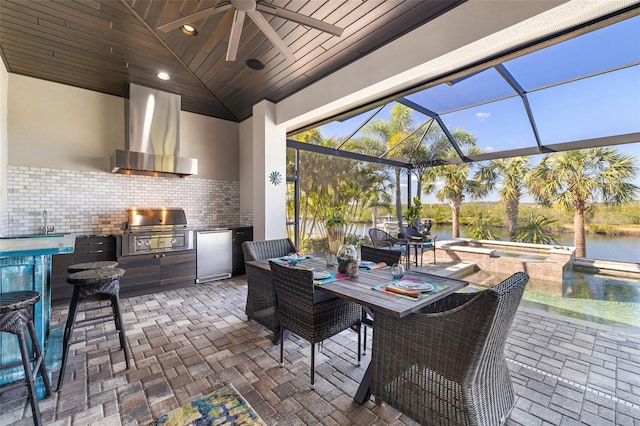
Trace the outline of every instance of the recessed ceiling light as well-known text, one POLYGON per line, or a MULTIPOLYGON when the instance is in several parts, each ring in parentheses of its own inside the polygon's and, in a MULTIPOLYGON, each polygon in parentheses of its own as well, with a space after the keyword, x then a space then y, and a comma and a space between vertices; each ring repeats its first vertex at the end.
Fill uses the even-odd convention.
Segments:
POLYGON ((170 78, 171 78, 169 74, 165 72, 158 72, 157 75, 158 78, 162 80, 170 80, 170 78))
POLYGON ((265 66, 260 60, 256 59, 249 59, 246 61, 246 65, 250 68, 256 70, 260 70, 264 69, 265 66))
POLYGON ((182 32, 186 35, 191 36, 196 36, 198 33, 197 29, 193 26, 189 24, 186 24, 181 27, 182 32))

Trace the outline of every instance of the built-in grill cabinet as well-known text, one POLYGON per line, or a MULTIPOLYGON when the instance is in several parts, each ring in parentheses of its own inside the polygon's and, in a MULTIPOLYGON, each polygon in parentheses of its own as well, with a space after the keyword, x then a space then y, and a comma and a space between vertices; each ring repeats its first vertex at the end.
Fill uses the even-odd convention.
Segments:
POLYGON ((125 275, 120 281, 120 292, 128 295, 141 294, 194 285, 196 278, 196 251, 194 247, 193 231, 188 228, 184 210, 177 208, 132 208, 127 210, 127 220, 124 232, 116 238, 116 250, 119 267, 125 269, 125 275))
MULTIPOLYGON (((194 285, 196 277, 196 249, 171 252, 147 254, 141 254, 130 256, 119 256, 117 260, 120 268, 125 269, 125 274, 120 280, 121 294, 132 295, 142 294, 194 285)), ((118 245, 121 245, 121 236, 117 236, 118 245)))

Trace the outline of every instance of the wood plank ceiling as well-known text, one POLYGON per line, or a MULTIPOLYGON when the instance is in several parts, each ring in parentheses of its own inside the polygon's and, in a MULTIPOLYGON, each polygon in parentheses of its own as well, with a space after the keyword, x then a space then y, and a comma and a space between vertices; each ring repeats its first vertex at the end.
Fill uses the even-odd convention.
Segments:
POLYGON ((213 15, 194 23, 200 33, 194 37, 185 36, 179 29, 167 32, 156 30, 159 26, 223 2, 209 0, 0 0, 0 54, 9 72, 123 97, 127 96, 128 83, 134 83, 182 95, 182 110, 234 121, 242 121, 251 115, 253 105, 263 99, 277 102, 460 4, 465 0, 327 0, 271 0, 267 3, 330 23, 344 29, 342 36, 338 37, 281 18, 263 14, 297 59, 291 64, 249 18, 245 20, 236 61, 228 63, 225 59, 234 9, 213 15), (250 59, 258 59, 266 66, 260 71, 249 68, 245 62, 250 59), (171 75, 171 81, 160 81, 155 74, 162 69, 171 75))

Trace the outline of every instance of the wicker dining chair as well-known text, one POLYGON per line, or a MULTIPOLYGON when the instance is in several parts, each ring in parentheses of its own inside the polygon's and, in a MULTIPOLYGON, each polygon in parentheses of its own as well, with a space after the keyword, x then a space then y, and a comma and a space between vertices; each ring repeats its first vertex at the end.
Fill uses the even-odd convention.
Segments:
MULTIPOLYGON (((400 228, 402 234, 409 242, 409 248, 413 247, 416 255, 416 266, 418 262, 418 247, 420 250, 420 256, 422 256, 425 249, 433 251, 433 263, 436 264, 436 241, 437 237, 436 235, 424 234, 418 231, 415 227, 404 226, 400 228)), ((420 261, 420 266, 422 266, 422 258, 420 261)))
POLYGON ((373 341, 372 368, 372 391, 378 401, 382 400, 421 424, 438 425, 499 425, 505 421, 514 403, 514 392, 504 352, 507 335, 529 278, 525 272, 518 272, 493 288, 475 293, 455 293, 428 306, 418 313, 400 319, 378 312, 375 319, 375 337, 373 341))
POLYGON ((380 229, 374 228, 370 228, 368 233, 374 248, 380 248, 402 252, 406 259, 406 266, 409 266, 408 240, 394 237, 390 234, 380 229))
POLYGON ((284 328, 311 343, 311 388, 315 389, 315 344, 333 336, 354 325, 358 334, 357 360, 359 366, 361 361, 360 347, 361 343, 360 325, 361 319, 361 310, 358 304, 339 298, 335 297, 315 288, 313 282, 313 274, 312 270, 289 267, 270 261, 270 265, 277 296, 277 315, 281 326, 280 331, 280 365, 284 368, 284 328))
MULTIPOLYGON (((272 281, 272 276, 269 271, 259 267, 245 264, 247 283, 247 297, 245 309, 245 313, 249 319, 253 319, 275 333, 279 333, 279 325, 276 314, 276 296, 272 281)), ((243 241, 242 248, 245 262, 255 260, 263 260, 281 257, 297 250, 292 241, 288 238, 269 240, 257 241, 243 241)))
POLYGON ((373 247, 365 246, 361 246, 360 249, 361 253, 360 254, 361 260, 372 261, 378 263, 383 262, 390 266, 395 263, 399 263, 401 259, 401 252, 396 250, 381 249, 373 247))

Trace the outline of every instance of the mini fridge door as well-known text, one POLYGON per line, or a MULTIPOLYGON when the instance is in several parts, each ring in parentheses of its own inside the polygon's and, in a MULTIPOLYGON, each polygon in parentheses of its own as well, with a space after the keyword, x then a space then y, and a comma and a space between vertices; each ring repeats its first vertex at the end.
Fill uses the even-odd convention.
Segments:
POLYGON ((196 232, 197 263, 196 283, 202 283, 231 277, 232 267, 232 234, 231 230, 214 230, 210 231, 200 231, 196 232))

